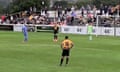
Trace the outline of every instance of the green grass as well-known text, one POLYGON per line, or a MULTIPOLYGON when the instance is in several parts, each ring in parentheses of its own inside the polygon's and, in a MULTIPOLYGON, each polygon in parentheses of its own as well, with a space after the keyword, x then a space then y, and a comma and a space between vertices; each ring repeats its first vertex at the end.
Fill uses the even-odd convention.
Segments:
POLYGON ((53 37, 53 34, 51 33, 44 33, 40 32, 34 33, 33 32, 29 33, 29 39, 28 43, 22 43, 23 37, 22 33, 18 32, 0 32, 0 72, 120 72, 120 37, 101 36, 96 37, 94 36, 92 41, 90 41, 88 40, 88 36, 83 35, 79 35, 69 34, 68 35, 73 41, 74 42, 74 46, 72 50, 71 51, 70 61, 68 66, 63 65, 62 67, 59 66, 61 51, 60 44, 66 34, 59 34, 59 41, 56 43, 52 41, 53 37))

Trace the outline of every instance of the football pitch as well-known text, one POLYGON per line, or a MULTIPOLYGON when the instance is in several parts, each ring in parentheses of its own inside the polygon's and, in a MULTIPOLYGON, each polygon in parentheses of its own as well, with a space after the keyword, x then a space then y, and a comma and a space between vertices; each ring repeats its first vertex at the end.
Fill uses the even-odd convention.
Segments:
POLYGON ((93 36, 93 40, 91 41, 88 40, 88 36, 86 35, 67 34, 59 34, 59 38, 58 42, 53 42, 53 35, 52 33, 34 32, 30 32, 29 35, 29 40, 27 43, 23 43, 23 34, 20 32, 6 32, 2 31, 1 33, 0 31, 0 72, 120 72, 120 37, 106 36, 99 36, 97 37, 93 36), (74 42, 74 46, 71 51, 69 64, 66 67, 65 64, 64 62, 63 66, 59 66, 60 59, 61 55, 61 51, 60 44, 66 35, 68 35, 70 39, 74 42))

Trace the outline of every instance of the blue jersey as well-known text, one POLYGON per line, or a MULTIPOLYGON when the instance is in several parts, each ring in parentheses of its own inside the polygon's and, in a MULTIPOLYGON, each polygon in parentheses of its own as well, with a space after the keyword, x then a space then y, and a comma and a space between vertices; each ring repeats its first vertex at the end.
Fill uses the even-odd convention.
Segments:
POLYGON ((26 37, 27 35, 27 28, 24 24, 22 28, 23 35, 24 34, 26 37))

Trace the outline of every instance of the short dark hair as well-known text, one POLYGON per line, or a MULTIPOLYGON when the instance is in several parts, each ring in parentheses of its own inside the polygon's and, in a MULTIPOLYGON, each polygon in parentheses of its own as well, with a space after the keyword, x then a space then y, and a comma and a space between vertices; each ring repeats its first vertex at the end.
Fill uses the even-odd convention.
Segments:
POLYGON ((65 39, 68 39, 68 36, 65 36, 65 39))

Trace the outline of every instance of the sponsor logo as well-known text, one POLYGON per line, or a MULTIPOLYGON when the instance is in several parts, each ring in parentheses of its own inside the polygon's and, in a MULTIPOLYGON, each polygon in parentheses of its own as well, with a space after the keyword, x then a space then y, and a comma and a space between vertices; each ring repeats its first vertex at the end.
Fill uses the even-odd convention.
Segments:
POLYGON ((64 31, 69 31, 69 28, 64 28, 64 31))
POLYGON ((110 30, 109 29, 105 29, 104 32, 105 33, 110 33, 110 30))
POLYGON ((81 28, 77 28, 77 32, 81 32, 83 30, 81 28))

